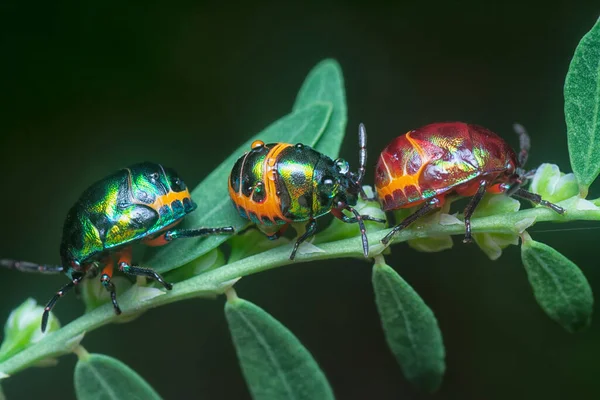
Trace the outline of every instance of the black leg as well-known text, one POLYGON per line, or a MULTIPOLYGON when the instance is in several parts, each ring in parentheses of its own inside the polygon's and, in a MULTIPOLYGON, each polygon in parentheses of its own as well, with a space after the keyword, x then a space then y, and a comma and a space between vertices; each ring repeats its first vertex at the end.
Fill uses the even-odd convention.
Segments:
POLYGON ((0 259, 0 266, 5 268, 18 270, 22 272, 31 272, 49 274, 54 274, 63 272, 64 270, 63 266, 49 265, 43 265, 25 261, 20 261, 8 259, 0 259))
POLYGON ((47 304, 45 308, 42 316, 41 327, 42 332, 45 332, 47 325, 50 311, 52 310, 56 303, 59 298, 64 296, 69 290, 78 284, 84 277, 79 277, 74 279, 61 288, 51 299, 47 304))
POLYGON ((418 209, 412 214, 407 217, 400 223, 393 228, 381 241, 382 245, 387 245, 394 235, 401 230, 407 227, 416 220, 430 212, 432 210, 439 207, 439 200, 434 198, 427 201, 418 209))
POLYGON ((549 208, 560 214, 564 214, 565 210, 561 207, 557 205, 542 199, 540 195, 533 193, 521 188, 515 191, 514 196, 531 201, 532 202, 549 208))
POLYGON ((102 284, 110 294, 114 310, 117 315, 121 314, 121 310, 118 304, 116 297, 116 292, 114 284, 111 281, 111 277, 107 274, 103 274, 100 278, 100 280, 102 284))
POLYGON ((315 219, 310 219, 306 226, 306 232, 298 238, 294 245, 293 251, 292 252, 290 256, 290 260, 294 260, 297 251, 301 243, 305 241, 307 239, 315 234, 317 226, 317 223, 315 219))
POLYGON ((129 265, 127 262, 119 262, 119 270, 127 274, 137 276, 144 276, 152 278, 156 280, 164 286, 168 290, 172 290, 172 284, 165 281, 162 276, 150 268, 147 268, 129 265))
POLYGON ((478 189, 475 195, 471 199, 464 211, 464 218, 466 231, 465 236, 463 240, 464 243, 471 243, 473 240, 471 234, 471 217, 480 201, 484 195, 487 188, 488 182, 482 180, 478 189))
POLYGON ((171 241, 175 239, 183 238, 187 238, 200 236, 204 236, 216 234, 231 234, 235 232, 234 228, 231 226, 227 227, 211 228, 181 229, 167 231, 164 235, 165 241, 171 241))
POLYGON ((366 231, 363 220, 367 220, 382 223, 388 222, 384 219, 380 219, 372 217, 368 215, 360 215, 354 208, 349 206, 345 206, 344 209, 348 210, 354 214, 354 217, 349 217, 343 213, 340 209, 332 209, 332 213, 335 217, 339 219, 345 223, 358 223, 361 233, 364 253, 365 257, 368 257, 368 241, 366 235, 366 231))
MULTIPOLYGON (((353 213, 355 217, 351 219, 355 220, 359 225, 361 236, 363 248, 363 253, 365 257, 368 257, 369 248, 368 247, 368 240, 366 234, 366 230, 364 225, 364 221, 365 217, 372 218, 369 216, 362 216, 352 207, 346 205, 345 209, 353 213)), ((342 212, 341 214, 345 216, 342 212)))
MULTIPOLYGON (((343 213, 339 213, 339 216, 338 214, 334 214, 337 218, 346 223, 356 223, 358 222, 357 217, 349 217, 343 213)), ((368 215, 360 215, 361 219, 364 221, 372 221, 380 223, 385 223, 388 222, 384 219, 375 218, 368 215)), ((345 208, 352 212, 356 215, 357 213, 353 210, 355 209, 350 210, 349 208, 345 208)))

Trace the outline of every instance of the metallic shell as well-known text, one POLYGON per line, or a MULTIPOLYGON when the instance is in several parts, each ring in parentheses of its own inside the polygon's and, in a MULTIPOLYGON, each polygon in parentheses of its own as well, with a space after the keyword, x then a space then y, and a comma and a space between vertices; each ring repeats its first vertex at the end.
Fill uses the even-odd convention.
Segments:
POLYGON ((185 215, 197 208, 183 182, 177 188, 173 180, 177 176, 175 172, 153 163, 141 163, 121 170, 95 183, 83 192, 80 198, 70 210, 65 221, 61 246, 61 255, 64 265, 68 265, 71 261, 77 261, 82 264, 93 261, 106 252, 150 236, 181 220, 185 215))
POLYGON ((303 221, 326 214, 331 210, 331 200, 339 189, 338 180, 332 179, 333 184, 328 189, 327 200, 323 195, 323 178, 336 176, 335 167, 333 160, 309 147, 301 144, 293 145, 285 143, 271 143, 255 147, 238 159, 232 170, 229 181, 229 194, 241 216, 261 225, 280 225, 295 221, 303 221))
POLYGON ((516 155, 506 142, 494 133, 480 126, 458 122, 431 124, 409 132, 393 140, 382 152, 377 163, 375 175, 375 184, 378 196, 384 210, 388 210, 412 206, 430 198, 455 191, 465 195, 475 187, 470 183, 473 179, 484 176, 491 182, 499 182, 513 174, 517 165, 516 155))

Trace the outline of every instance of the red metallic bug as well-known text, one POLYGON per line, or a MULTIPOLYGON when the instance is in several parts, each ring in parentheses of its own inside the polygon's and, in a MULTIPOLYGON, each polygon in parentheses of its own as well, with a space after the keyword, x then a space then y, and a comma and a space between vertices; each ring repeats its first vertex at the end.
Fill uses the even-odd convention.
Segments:
POLYGON ((520 139, 520 152, 518 156, 503 139, 489 130, 480 126, 461 122, 432 123, 395 138, 382 152, 377 163, 375 175, 375 184, 378 198, 384 211, 421 205, 417 210, 397 225, 381 240, 385 246, 397 232, 405 228, 417 219, 434 209, 442 207, 447 196, 454 194, 472 198, 464 211, 466 232, 464 242, 472 242, 470 218, 485 192, 498 193, 519 197, 550 208, 563 215, 564 209, 520 187, 527 180, 532 176, 533 171, 525 172, 523 168, 527 158, 530 145, 529 137, 522 126, 515 124, 515 129, 520 139))

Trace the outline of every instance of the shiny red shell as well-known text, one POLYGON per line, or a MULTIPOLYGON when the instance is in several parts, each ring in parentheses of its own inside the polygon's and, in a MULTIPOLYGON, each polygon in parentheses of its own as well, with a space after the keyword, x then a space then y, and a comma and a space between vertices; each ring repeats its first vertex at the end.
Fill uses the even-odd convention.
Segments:
POLYGON ((462 196, 473 196, 483 179, 489 183, 488 191, 500 192, 505 189, 498 184, 509 183, 513 180, 518 163, 516 154, 504 140, 489 130, 480 126, 458 122, 431 124, 409 132, 394 139, 381 153, 376 167, 375 178, 375 185, 378 197, 384 210, 411 207, 431 198, 437 198, 442 202, 447 194, 456 193, 462 196))

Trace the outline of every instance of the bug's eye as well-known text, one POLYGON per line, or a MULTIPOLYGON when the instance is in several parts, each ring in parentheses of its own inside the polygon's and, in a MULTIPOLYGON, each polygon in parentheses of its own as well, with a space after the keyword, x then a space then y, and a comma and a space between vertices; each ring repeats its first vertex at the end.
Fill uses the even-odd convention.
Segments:
POLYGON ((174 177, 176 178, 172 178, 171 183, 171 189, 177 192, 182 191, 186 189, 186 186, 183 180, 178 177, 174 177))
POLYGON ((343 159, 339 158, 335 160, 335 166, 339 173, 344 174, 348 173, 349 169, 349 165, 348 162, 343 159))
POLYGON ((333 186, 335 182, 334 178, 327 176, 323 178, 322 183, 324 186, 329 187, 333 186))

